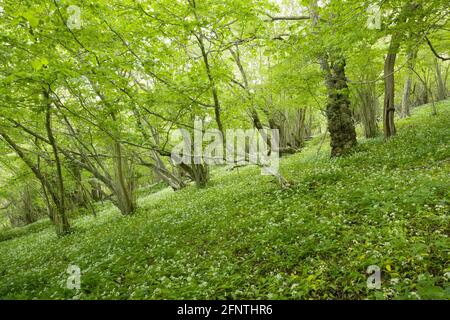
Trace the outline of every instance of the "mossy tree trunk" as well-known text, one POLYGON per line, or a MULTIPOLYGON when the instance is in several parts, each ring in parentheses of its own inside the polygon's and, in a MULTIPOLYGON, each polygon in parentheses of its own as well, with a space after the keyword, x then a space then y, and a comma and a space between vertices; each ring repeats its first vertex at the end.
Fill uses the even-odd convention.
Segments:
POLYGON ((327 90, 328 98, 326 109, 326 113, 331 140, 331 155, 334 157, 345 155, 357 144, 356 132, 350 108, 349 90, 345 73, 345 59, 339 57, 330 62, 324 58, 321 59, 321 67, 325 74, 325 82, 327 90))

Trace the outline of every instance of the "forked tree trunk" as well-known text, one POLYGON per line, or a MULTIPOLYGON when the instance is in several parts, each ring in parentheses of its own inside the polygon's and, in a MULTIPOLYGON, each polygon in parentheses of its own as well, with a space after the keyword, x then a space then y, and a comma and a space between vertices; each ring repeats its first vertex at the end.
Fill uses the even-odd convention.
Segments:
POLYGON ((202 188, 206 187, 207 183, 209 180, 209 169, 208 165, 204 164, 196 164, 192 163, 191 165, 186 165, 188 164, 181 163, 180 166, 182 169, 186 171, 191 178, 195 183, 198 188, 202 188))
MULTIPOLYGON (((53 215, 54 221, 57 228, 57 234, 60 235, 67 234, 70 230, 70 226, 68 221, 65 215, 65 212, 61 210, 61 203, 59 199, 58 191, 54 187, 46 178, 42 172, 23 151, 19 146, 7 133, 3 131, 0 126, 0 135, 17 154, 24 162, 27 166, 34 174, 36 178, 40 181, 44 189, 50 193, 51 198, 57 209, 57 213, 53 215)), ((52 206, 49 204, 50 208, 52 206)))
MULTIPOLYGON (((168 169, 166 165, 163 161, 161 157, 163 156, 161 150, 151 150, 150 156, 153 160, 153 163, 149 163, 145 161, 139 157, 140 165, 142 165, 152 169, 155 175, 161 179, 165 182, 175 191, 180 190, 186 186, 181 177, 176 171, 172 172, 168 169)), ((146 141, 153 141, 155 146, 159 146, 160 142, 159 135, 157 131, 147 123, 148 128, 150 129, 151 135, 147 132, 144 126, 141 115, 138 108, 134 108, 133 111, 136 119, 137 125, 143 137, 146 141)))
MULTIPOLYGON (((86 169, 92 172, 96 178, 105 183, 115 196, 113 202, 119 209, 123 215, 130 215, 134 213, 136 209, 136 204, 134 196, 133 181, 127 177, 127 172, 124 172, 128 169, 126 160, 122 153, 122 146, 117 137, 114 137, 112 143, 113 143, 114 165, 115 181, 111 180, 108 173, 107 176, 101 174, 92 166, 87 163, 86 164, 80 163, 82 166, 86 166, 86 169)), ((88 78, 92 88, 98 96, 102 102, 110 111, 109 115, 114 123, 118 123, 117 116, 111 104, 100 91, 95 82, 88 78)), ((117 128, 117 133, 120 133, 120 124, 117 128)))
POLYGON ((180 190, 186 186, 182 178, 179 174, 171 172, 164 163, 156 151, 152 151, 152 157, 155 163, 150 163, 146 162, 142 159, 140 159, 140 164, 147 167, 151 168, 157 177, 159 177, 163 181, 167 183, 174 191, 180 190))
MULTIPOLYGON (((171 186, 174 191, 180 190, 186 186, 182 178, 177 171, 171 172, 161 158, 160 154, 157 151, 153 150, 151 152, 151 156, 154 161, 153 167, 154 171, 160 178, 171 186)), ((154 141, 155 145, 160 145, 160 141, 158 132, 152 127, 151 129, 153 141, 154 141)))

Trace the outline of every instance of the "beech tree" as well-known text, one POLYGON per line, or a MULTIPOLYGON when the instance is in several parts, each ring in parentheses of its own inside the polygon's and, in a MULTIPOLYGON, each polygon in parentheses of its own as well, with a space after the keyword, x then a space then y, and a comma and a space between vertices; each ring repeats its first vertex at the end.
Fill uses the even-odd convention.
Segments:
MULTIPOLYGON (((45 211, 61 236, 71 232, 69 218, 73 211, 83 208, 95 213, 95 201, 111 201, 122 215, 133 215, 138 209, 136 194, 138 189, 162 183, 177 191, 192 183, 206 189, 213 171, 205 162, 176 164, 172 156, 177 140, 173 133, 180 129, 195 134, 194 121, 202 120, 203 130, 214 129, 223 134, 226 147, 226 128, 258 129, 266 142, 269 155, 275 149, 265 129, 279 130, 281 156, 302 151, 308 139, 328 131, 333 158, 349 154, 357 143, 357 125, 362 124, 366 139, 376 137, 381 113, 385 138, 395 135, 395 108, 401 103, 403 116, 408 116, 416 100, 433 102, 447 98, 449 68, 448 41, 440 35, 448 29, 448 8, 445 1, 385 1, 380 6, 381 20, 380 28, 368 28, 369 7, 378 1, 300 1, 294 4, 288 1, 243 0, 126 1, 65 2, 56 0, 40 2, 2 0, 0 4, 0 94, 2 98, 0 117, 0 167, 10 174, 18 171, 33 179, 34 192, 18 183, 16 192, 1 194, 0 206, 7 207, 24 198, 23 212, 28 214, 31 202, 39 202, 39 212, 45 211), (16 165, 7 166, 12 157, 16 165)), ((282 187, 290 187, 289 183, 280 172, 271 174, 282 187)), ((29 214, 24 220, 32 223, 33 219, 29 214)))

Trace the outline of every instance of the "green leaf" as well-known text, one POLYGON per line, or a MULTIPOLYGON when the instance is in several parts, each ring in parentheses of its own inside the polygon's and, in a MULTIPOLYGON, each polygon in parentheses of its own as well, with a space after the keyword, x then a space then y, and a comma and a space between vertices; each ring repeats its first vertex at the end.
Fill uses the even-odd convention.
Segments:
POLYGON ((48 61, 46 58, 41 58, 34 60, 31 64, 32 66, 35 71, 38 71, 42 69, 42 67, 47 66, 49 62, 48 61))
POLYGON ((39 19, 36 17, 34 12, 32 11, 27 11, 22 14, 22 16, 31 24, 29 25, 33 28, 36 28, 39 24, 39 19))

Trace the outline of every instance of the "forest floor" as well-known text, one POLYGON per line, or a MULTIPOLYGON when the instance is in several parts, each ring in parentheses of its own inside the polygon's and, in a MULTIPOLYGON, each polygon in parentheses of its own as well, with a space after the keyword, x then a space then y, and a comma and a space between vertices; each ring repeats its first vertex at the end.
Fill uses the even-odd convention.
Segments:
POLYGON ((175 193, 168 189, 140 197, 138 214, 124 218, 109 203, 103 206, 97 217, 83 216, 72 220, 75 230, 74 234, 58 239, 46 220, 26 227, 0 232, 0 299, 73 299, 366 299, 389 299, 450 298, 450 222, 450 101, 438 103, 438 116, 431 115, 431 106, 416 108, 412 117, 398 121, 398 135, 385 143, 382 137, 369 140, 362 139, 352 155, 339 159, 330 159, 328 141, 316 136, 301 153, 282 159, 281 171, 293 184, 291 189, 281 190, 271 177, 261 175, 257 167, 248 167, 230 172, 220 169, 216 170, 208 187, 200 190, 192 186, 175 193), (368 289, 366 269, 373 264, 382 270, 381 289, 368 289), (66 288, 69 264, 81 268, 81 289, 77 291, 66 288))

